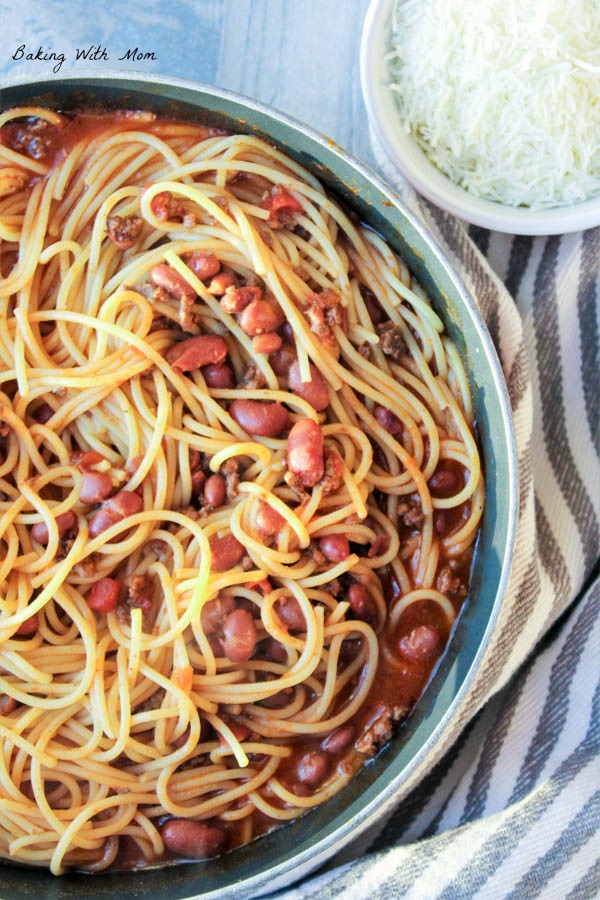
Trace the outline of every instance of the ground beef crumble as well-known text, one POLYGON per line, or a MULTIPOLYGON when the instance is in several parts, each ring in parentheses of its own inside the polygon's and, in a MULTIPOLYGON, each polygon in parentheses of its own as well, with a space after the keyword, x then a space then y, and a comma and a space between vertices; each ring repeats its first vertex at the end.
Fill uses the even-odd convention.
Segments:
POLYGON ((454 574, 449 565, 443 565, 438 574, 436 584, 438 590, 443 594, 450 597, 462 600, 466 598, 467 592, 466 586, 462 580, 454 574))
POLYGON ((197 326, 198 321, 193 311, 196 302, 194 297, 181 296, 179 301, 178 318, 179 325, 184 332, 189 333, 193 332, 197 326))
POLYGON ((250 365, 246 371, 242 379, 238 384, 237 387, 250 390, 259 390, 266 387, 267 382, 259 368, 254 365, 250 365))
POLYGON ((234 501, 238 493, 238 489, 240 480, 239 475, 239 462, 234 459, 230 459, 225 462, 221 468, 221 474, 225 477, 227 502, 230 503, 234 501))
POLYGON ((423 518, 422 508, 418 499, 408 498, 399 504, 397 510, 399 518, 406 527, 418 527, 422 524, 423 518))
POLYGON ((108 218, 107 223, 107 229, 110 239, 121 249, 127 249, 131 248, 141 233, 143 228, 143 221, 142 217, 131 215, 123 217, 115 215, 108 218))
POLYGON ((384 354, 397 361, 407 354, 407 347, 400 326, 388 321, 376 327, 380 338, 380 347, 384 354))
POLYGON ((152 695, 135 707, 132 711, 134 714, 159 709, 163 702, 166 691, 162 688, 158 688, 152 695))
POLYGON ((137 608, 141 609, 144 624, 146 623, 152 609, 153 601, 153 585, 149 576, 145 575, 134 576, 127 580, 126 584, 127 590, 127 596, 117 607, 117 615, 121 621, 129 621, 132 609, 137 608))
POLYGON ((392 706, 386 703, 378 708, 374 718, 366 727, 362 734, 357 740, 355 746, 357 751, 368 756, 374 756, 376 752, 390 740, 395 730, 394 726, 405 718, 409 711, 409 707, 396 705, 392 706))

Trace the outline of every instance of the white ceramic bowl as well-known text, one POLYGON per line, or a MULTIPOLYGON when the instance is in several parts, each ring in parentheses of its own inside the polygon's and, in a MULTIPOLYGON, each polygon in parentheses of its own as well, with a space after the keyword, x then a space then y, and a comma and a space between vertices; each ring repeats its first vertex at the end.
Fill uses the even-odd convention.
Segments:
POLYGON ((388 85, 389 78, 385 56, 389 48, 393 0, 371 0, 364 25, 360 60, 362 91, 370 122, 378 139, 387 155, 403 177, 420 193, 436 205, 471 223, 503 232, 532 235, 549 235, 576 231, 600 225, 600 197, 569 206, 538 210, 518 208, 479 198, 454 183, 432 164, 410 135, 402 127, 394 95, 388 85))

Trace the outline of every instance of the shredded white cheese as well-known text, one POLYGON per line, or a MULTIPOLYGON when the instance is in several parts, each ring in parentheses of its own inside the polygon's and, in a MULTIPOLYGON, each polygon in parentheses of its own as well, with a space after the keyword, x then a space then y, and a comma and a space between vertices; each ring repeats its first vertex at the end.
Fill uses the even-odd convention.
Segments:
POLYGON ((600 193, 600 0, 395 0, 389 63, 392 89, 396 92, 402 122, 434 164, 455 182, 476 195, 510 205, 544 208, 575 203, 600 193))

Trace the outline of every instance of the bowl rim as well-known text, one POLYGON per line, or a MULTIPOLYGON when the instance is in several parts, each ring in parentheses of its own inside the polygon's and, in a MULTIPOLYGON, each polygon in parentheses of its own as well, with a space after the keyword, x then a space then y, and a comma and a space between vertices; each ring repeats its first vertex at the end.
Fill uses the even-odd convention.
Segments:
POLYGON ((478 197, 453 182, 432 163, 410 134, 402 128, 393 94, 386 84, 387 70, 385 63, 386 37, 394 0, 370 0, 363 26, 360 49, 360 72, 362 93, 370 124, 383 150, 400 174, 421 194, 434 204, 472 224, 507 233, 540 236, 571 233, 600 225, 600 195, 572 205, 539 210, 515 207, 478 197))
MULTIPOLYGON (((149 90, 148 101, 164 95, 150 92, 151 88, 180 90, 192 95, 205 95, 237 105, 268 120, 272 126, 281 125, 297 139, 307 138, 311 145, 317 145, 325 158, 332 154, 337 164, 346 164, 365 182, 373 186, 385 198, 384 205, 397 208, 423 244, 440 264, 445 276, 451 283, 459 303, 463 305, 484 349, 497 395, 501 423, 497 426, 506 437, 506 464, 508 480, 506 498, 506 537, 496 593, 478 646, 458 688, 453 691, 451 701, 430 734, 398 776, 380 787, 375 798, 362 807, 359 813, 291 859, 278 862, 239 882, 232 880, 230 886, 200 893, 184 894, 188 900, 200 898, 241 898, 279 889, 308 874, 347 844, 362 834, 380 818, 383 810, 392 808, 399 788, 413 787, 414 772, 436 745, 464 699, 485 655, 505 597, 513 560, 519 505, 517 446, 509 395, 500 362, 489 332, 477 305, 445 252, 424 223, 405 204, 397 192, 376 173, 333 141, 302 122, 266 104, 233 91, 188 79, 156 73, 141 73, 119 70, 92 74, 78 70, 59 76, 48 75, 35 78, 27 76, 0 80, 0 89, 36 88, 40 91, 56 89, 57 85, 92 91, 95 85, 127 84, 129 89, 149 90)), ((60 898, 74 895, 62 892, 58 889, 43 896, 60 898)), ((336 180, 343 185, 343 176, 330 169, 336 180)), ((101 895, 90 890, 85 892, 89 898, 101 895)), ((195 882, 201 878, 201 870, 196 870, 195 882)), ((0 108, 4 106, 4 99, 0 90, 0 108)), ((93 882, 86 878, 86 887, 92 888, 93 882)), ((65 883, 69 876, 54 880, 65 883)), ((197 862, 180 867, 196 867, 197 862)), ((150 891, 152 898, 159 896, 150 891)))

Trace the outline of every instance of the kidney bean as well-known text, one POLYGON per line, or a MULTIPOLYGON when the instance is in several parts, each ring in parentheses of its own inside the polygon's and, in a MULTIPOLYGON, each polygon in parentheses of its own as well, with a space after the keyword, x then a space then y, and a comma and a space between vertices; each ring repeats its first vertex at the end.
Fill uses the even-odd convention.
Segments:
POLYGON ((220 301, 220 305, 224 312, 231 314, 241 313, 249 304, 261 298, 263 293, 261 287, 248 285, 249 286, 237 287, 232 285, 226 289, 220 301))
POLYGON ((115 609, 118 601, 121 585, 119 581, 109 577, 104 577, 95 583, 92 587, 86 598, 86 602, 89 608, 95 611, 105 613, 109 612, 115 609))
POLYGON ((206 505, 215 508, 220 507, 225 502, 226 496, 226 483, 224 478, 220 473, 215 473, 208 477, 204 486, 204 498, 206 505))
POLYGON ((211 252, 206 253, 199 251, 193 251, 186 261, 187 266, 196 274, 199 279, 203 281, 216 275, 220 271, 221 265, 217 257, 211 252))
POLYGON ((120 838, 116 835, 111 835, 105 840, 102 852, 102 856, 93 862, 86 864, 82 871, 88 874, 98 873, 103 871, 113 864, 120 850, 120 838))
POLYGON ((224 272, 220 272, 211 280, 207 290, 211 295, 220 296, 224 294, 228 288, 234 285, 234 278, 230 273, 224 272))
POLYGON ((300 364, 297 359, 291 363, 289 370, 288 383, 290 390, 305 400, 317 411, 322 411, 326 409, 330 401, 328 389, 322 377, 316 367, 311 363, 309 364, 311 380, 307 382, 302 381, 300 369, 300 364))
POLYGON ((313 791, 309 786, 300 782, 298 782, 291 785, 290 789, 292 793, 296 796, 303 797, 307 797, 312 795, 313 791))
MULTIPOLYGON (((77 529, 77 519, 75 513, 71 510, 68 511, 56 517, 55 519, 60 540, 70 535, 77 529)), ((48 530, 45 523, 41 522, 33 525, 31 529, 31 537, 38 542, 45 545, 48 543, 49 537, 48 530)))
POLYGON ((390 543, 390 535, 379 535, 375 539, 369 548, 367 556, 373 558, 383 554, 389 549, 390 543))
POLYGON ((285 321, 280 328, 279 331, 284 341, 289 344, 294 345, 295 339, 293 328, 290 322, 285 321))
POLYGON ((350 547, 348 539, 343 534, 333 534, 322 537, 319 541, 319 549, 326 559, 333 563, 338 563, 347 559, 350 553, 350 547))
POLYGON ((288 598, 283 598, 275 603, 275 610, 282 623, 289 629, 293 631, 306 631, 306 622, 304 614, 297 599, 293 597, 288 598))
POLYGON ((54 414, 54 411, 50 405, 44 402, 38 406, 36 410, 32 413, 34 419, 41 424, 46 424, 49 420, 54 414))
POLYGON ((92 538, 97 536, 122 520, 123 517, 117 513, 101 507, 89 520, 89 533, 92 538))
POLYGON ((5 694, 0 694, 0 715, 4 716, 8 715, 16 709, 18 705, 17 701, 9 695, 5 694))
POLYGON ((242 544, 231 534, 227 534, 222 537, 212 537, 209 542, 211 551, 211 571, 216 572, 221 572, 229 570, 239 564, 245 554, 245 550, 242 544))
POLYGON ((17 630, 16 634, 20 636, 32 636, 38 630, 39 624, 39 618, 37 613, 31 616, 22 623, 17 630))
POLYGON ((349 663, 355 660, 362 648, 363 644, 362 638, 358 637, 344 640, 340 650, 339 659, 341 663, 349 663))
POLYGON ((282 344, 282 340, 278 334, 275 331, 255 336, 252 341, 252 348, 254 353, 259 354, 270 354, 279 350, 282 344))
POLYGON ((89 451, 77 451, 71 455, 71 462, 82 472, 107 459, 100 453, 97 451, 91 450, 89 451))
POLYGON ((366 622, 374 626, 377 620, 377 610, 375 602, 369 591, 364 585, 357 583, 353 583, 349 588, 347 598, 355 618, 366 622))
POLYGON ((263 536, 272 537, 280 533, 285 525, 285 520, 282 515, 265 502, 261 502, 258 508, 256 516, 256 528, 263 536))
POLYGON ((302 419, 294 424, 288 436, 287 453, 288 468, 305 487, 314 487, 324 476, 324 438, 322 430, 319 425, 310 419, 302 419))
POLYGON ((144 458, 144 454, 139 454, 132 459, 127 461, 125 465, 125 471, 131 476, 136 473, 144 458))
POLYGON ((337 755, 342 753, 346 750, 353 740, 355 735, 355 729, 352 725, 348 724, 339 727, 333 731, 322 741, 321 746, 323 750, 332 755, 337 755))
POLYGON ((197 295, 194 289, 177 270, 170 266, 165 264, 158 264, 152 268, 150 276, 153 283, 162 288, 174 297, 179 298, 184 297, 190 299, 194 299, 197 295))
POLYGON ((89 470, 83 472, 79 498, 82 503, 87 504, 95 504, 101 502, 107 498, 113 490, 113 483, 111 477, 105 472, 100 472, 89 470))
MULTIPOLYGON (((179 749, 186 744, 189 739, 190 734, 190 730, 189 725, 179 737, 172 741, 172 746, 177 749, 179 749)), ((202 741, 202 727, 204 724, 205 720, 201 718, 201 726, 200 733, 199 742, 202 741)))
POLYGON ((272 587, 268 577, 255 582, 247 582, 243 585, 250 590, 255 590, 259 592, 264 596, 268 594, 272 591, 272 587))
POLYGON ((133 515, 142 511, 143 507, 143 501, 136 493, 126 490, 121 490, 104 502, 104 508, 117 513, 123 518, 133 515))
POLYGON ((270 356, 269 362, 274 372, 280 377, 287 377, 291 366, 297 359, 296 349, 294 344, 290 343, 283 343, 281 348, 270 356))
POLYGON ((223 594, 203 605, 200 618, 202 628, 206 635, 210 635, 222 630, 222 626, 225 619, 235 608, 235 602, 232 596, 227 594, 223 594))
POLYGON ((447 469, 438 467, 434 472, 429 480, 428 485, 429 489, 437 495, 444 497, 450 496, 455 493, 459 485, 459 480, 458 476, 454 471, 447 469))
POLYGON ((417 662, 430 659, 435 656, 439 655, 443 644, 442 637, 439 632, 435 627, 428 625, 421 625, 412 629, 410 633, 402 637, 399 642, 400 653, 407 658, 413 661, 417 662))
MULTIPOLYGON (((251 733, 250 729, 242 723, 231 719, 225 719, 226 723, 237 740, 241 742, 247 739, 251 733)), ((220 743, 224 746, 229 747, 230 745, 225 737, 221 732, 218 736, 220 743)))
POLYGON ((92 517, 89 521, 89 533, 91 537, 95 537, 102 533, 115 524, 130 516, 142 511, 143 507, 143 500, 134 492, 122 490, 105 501, 103 505, 92 517))
POLYGON ((258 436, 276 436, 287 429, 289 422, 289 413, 281 403, 246 399, 237 399, 232 402, 229 410, 231 415, 240 426, 250 434, 258 436))
POLYGON ((165 359, 169 362, 175 371, 186 372, 208 365, 222 362, 227 355, 228 351, 227 345, 224 339, 218 335, 204 334, 186 339, 171 346, 165 355, 165 359))
POLYGON ((207 638, 213 654, 217 658, 222 658, 225 656, 221 640, 217 635, 211 635, 207 638))
POLYGON ((206 476, 204 472, 200 469, 193 472, 191 476, 192 496, 198 497, 202 494, 203 490, 206 480, 206 476))
POLYGON ((323 782, 327 775, 329 770, 329 760, 327 754, 322 751, 316 750, 307 753, 300 759, 297 770, 298 776, 301 783, 310 787, 316 788, 323 782))
POLYGON ((282 310, 272 302, 262 299, 253 300, 253 301, 243 309, 239 319, 240 326, 245 333, 253 336, 276 330, 281 325, 284 320, 284 316, 282 310))
POLYGON ((227 844, 227 837, 223 830, 216 825, 206 821, 198 822, 192 820, 177 818, 172 818, 164 824, 161 831, 161 835, 167 849, 178 856, 190 859, 203 859, 215 856, 223 852, 227 844))
POLYGON ((292 701, 293 689, 289 687, 259 701, 258 704, 262 707, 270 709, 281 709, 288 705, 292 701))
POLYGON ((248 598, 242 597, 237 597, 235 602, 236 604, 236 608, 243 609, 250 613, 254 617, 260 616, 260 611, 258 605, 248 598))
POLYGON ((259 642, 255 656, 257 658, 262 658, 271 660, 283 664, 287 662, 288 658, 286 649, 282 643, 271 636, 259 642))
POLYGON ((231 612, 225 620, 223 627, 223 647, 226 657, 233 662, 242 662, 251 658, 255 649, 257 632, 253 616, 245 609, 239 608, 231 612))
POLYGON ((389 433, 393 435, 401 434, 403 430, 402 424, 399 418, 389 410, 379 405, 375 407, 374 412, 375 417, 379 424, 389 433))
POLYGON ((439 510, 434 510, 433 517, 433 523, 435 532, 438 537, 443 538, 447 536, 451 529, 452 525, 450 517, 448 514, 447 510, 441 509, 439 510))
POLYGON ((202 367, 202 373, 207 386, 212 388, 223 389, 230 389, 234 387, 235 383, 234 373, 229 364, 225 362, 210 364, 202 367))

